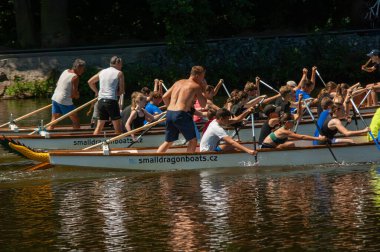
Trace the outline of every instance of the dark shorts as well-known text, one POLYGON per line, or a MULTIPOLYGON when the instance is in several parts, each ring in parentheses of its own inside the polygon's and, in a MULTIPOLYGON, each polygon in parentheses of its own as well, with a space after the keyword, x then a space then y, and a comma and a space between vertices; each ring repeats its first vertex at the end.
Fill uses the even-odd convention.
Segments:
POLYGON ((172 141, 178 140, 179 133, 182 133, 187 142, 188 141, 192 139, 197 137, 196 136, 192 115, 188 112, 180 111, 167 111, 166 118, 166 130, 165 141, 170 142, 174 142, 172 141))
POLYGON ((55 114, 59 114, 64 115, 70 112, 75 109, 75 106, 73 105, 66 105, 60 104, 53 100, 52 103, 52 113, 55 114))
POLYGON ((99 112, 99 120, 109 120, 110 117, 111 119, 112 120, 117 120, 121 118, 120 113, 119 106, 117 100, 105 99, 99 99, 97 104, 99 112))
POLYGON ((262 144, 260 148, 262 149, 267 148, 273 149, 271 148, 276 148, 276 147, 269 144, 263 143, 262 144))

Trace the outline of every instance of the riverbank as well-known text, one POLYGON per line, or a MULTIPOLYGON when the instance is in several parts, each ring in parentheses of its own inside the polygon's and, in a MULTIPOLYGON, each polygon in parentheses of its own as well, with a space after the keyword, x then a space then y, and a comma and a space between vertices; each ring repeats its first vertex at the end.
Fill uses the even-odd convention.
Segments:
MULTIPOLYGON (((123 58, 127 89, 133 91, 152 83, 154 78, 161 78, 167 83, 171 83, 179 78, 186 77, 191 66, 200 62, 208 68, 207 77, 209 83, 216 83, 221 77, 233 88, 241 88, 245 82, 259 76, 277 88, 290 79, 299 80, 303 67, 310 68, 314 65, 318 66, 326 81, 332 80, 338 83, 343 82, 350 84, 360 81, 364 83, 373 81, 373 76, 360 70, 360 65, 365 63, 367 59, 366 53, 373 48, 379 48, 380 42, 380 30, 366 30, 345 32, 303 34, 275 36, 248 37, 207 41, 202 48, 197 47, 192 43, 187 44, 188 48, 179 55, 173 55, 163 43, 74 48, 63 48, 55 50, 45 50, 14 51, 0 55, 0 98, 27 98, 31 96, 42 96, 50 94, 61 71, 70 67, 75 58, 83 58, 87 63, 88 75, 95 73, 100 69, 108 67, 110 56, 117 55, 123 58), (29 92, 37 83, 42 83, 46 89, 39 90, 45 94, 29 92), (11 86, 18 92, 9 92, 11 86)), ((82 77, 82 86, 86 86, 87 76, 82 77)))

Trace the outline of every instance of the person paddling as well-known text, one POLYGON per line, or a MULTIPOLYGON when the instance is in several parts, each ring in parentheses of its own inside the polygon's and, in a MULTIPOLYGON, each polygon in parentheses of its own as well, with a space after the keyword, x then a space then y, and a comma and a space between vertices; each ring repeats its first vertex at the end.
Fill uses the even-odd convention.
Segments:
MULTIPOLYGON (((294 126, 294 121, 291 119, 286 119, 283 124, 283 127, 282 127, 271 133, 265 138, 261 146, 261 148, 276 148, 280 149, 290 147, 295 147, 295 143, 293 141, 289 141, 289 138, 291 138, 303 140, 317 140, 322 141, 326 140, 326 137, 322 136, 316 137, 307 135, 303 135, 295 133, 291 130, 294 126)), ((290 117, 285 117, 288 118, 290 117)))
POLYGON ((197 140, 191 110, 193 106, 193 102, 196 98, 202 107, 206 107, 207 100, 203 94, 204 88, 205 69, 201 66, 193 66, 190 75, 188 79, 182 79, 177 81, 173 85, 163 96, 163 101, 167 107, 165 140, 158 149, 157 152, 165 152, 170 148, 174 141, 178 140, 179 133, 182 133, 188 143, 187 152, 195 152, 197 144, 197 140))
POLYGON ((226 126, 230 123, 231 112, 224 108, 220 108, 216 113, 215 118, 209 125, 207 129, 202 137, 200 144, 200 152, 211 151, 223 151, 236 149, 244 151, 249 154, 253 155, 257 154, 257 151, 246 147, 236 141, 230 136, 227 133, 221 126, 226 126), (224 141, 226 145, 219 145, 220 141, 224 141))

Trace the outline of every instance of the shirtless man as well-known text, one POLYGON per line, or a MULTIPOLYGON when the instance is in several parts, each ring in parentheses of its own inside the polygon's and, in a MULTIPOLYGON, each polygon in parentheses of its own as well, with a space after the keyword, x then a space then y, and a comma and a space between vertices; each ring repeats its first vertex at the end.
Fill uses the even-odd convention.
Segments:
POLYGON ((173 86, 164 94, 163 99, 164 102, 167 107, 166 122, 166 127, 165 142, 158 148, 157 152, 166 152, 173 142, 178 139, 179 133, 182 133, 188 143, 187 152, 195 152, 197 144, 197 139, 191 112, 194 100, 197 99, 202 107, 206 106, 207 101, 202 92, 204 88, 205 69, 201 66, 193 66, 189 78, 180 80, 173 84, 173 86))

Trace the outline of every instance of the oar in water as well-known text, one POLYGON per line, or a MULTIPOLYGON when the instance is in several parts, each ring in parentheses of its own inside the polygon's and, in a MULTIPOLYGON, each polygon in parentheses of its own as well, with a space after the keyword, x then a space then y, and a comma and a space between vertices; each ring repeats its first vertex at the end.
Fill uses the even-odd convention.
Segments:
MULTIPOLYGON (((252 132, 253 142, 253 146, 255 151, 257 150, 256 143, 255 128, 254 115, 254 111, 251 115, 251 124, 252 132)), ((255 155, 255 163, 257 163, 257 152, 255 155)))
POLYGON ((268 84, 261 80, 260 79, 260 83, 261 83, 273 91, 279 94, 280 94, 280 92, 272 87, 268 84))
MULTIPOLYGON (((150 125, 150 127, 146 128, 138 137, 136 140, 137 141, 134 141, 127 146, 127 148, 129 148, 134 144, 140 140, 142 136, 150 130, 154 125, 150 125)), ((166 113, 164 114, 161 116, 160 116, 158 120, 159 120, 165 117, 166 115, 166 113)))
POLYGON ((53 105, 51 104, 48 105, 36 110, 24 115, 17 118, 9 122, 5 123, 1 125, 0 124, 0 128, 3 127, 4 127, 12 123, 15 123, 21 120, 29 117, 39 112, 49 108, 53 105))
MULTIPOLYGON (((104 142, 99 143, 88 147, 81 150, 87 150, 95 148, 100 146, 104 144, 108 144, 112 142, 138 132, 154 126, 165 121, 166 119, 167 118, 162 118, 158 120, 151 123, 149 123, 141 127, 128 132, 122 134, 107 140, 104 142)), ((46 169, 53 167, 53 165, 48 162, 44 162, 33 166, 29 168, 27 168, 27 171, 33 171, 37 170, 46 169)), ((165 114, 167 113, 165 112, 164 112, 165 114)))
POLYGON ((317 74, 320 80, 321 80, 325 87, 326 87, 326 84, 322 78, 319 72, 317 71, 319 70, 316 70, 316 74, 317 74))
MULTIPOLYGON (((52 125, 56 124, 66 118, 78 111, 79 111, 85 107, 97 101, 98 98, 97 97, 82 105, 66 114, 56 119, 45 125, 44 124, 44 128, 45 128, 52 125)), ((39 131, 37 130, 36 130, 32 132, 27 135, 32 135, 39 131)))
MULTIPOLYGON (((352 98, 351 97, 350 101, 353 107, 356 111, 356 112, 359 116, 361 120, 365 126, 365 127, 369 128, 367 124, 360 113, 359 109, 357 107, 354 102, 352 98)), ((380 151, 380 146, 377 140, 374 136, 372 132, 370 131, 368 132, 375 143, 378 150, 379 149, 380 151)))
MULTIPOLYGON (((307 110, 311 117, 314 123, 315 124, 320 135, 322 135, 322 131, 314 117, 312 112, 309 107, 307 103, 304 100, 304 105, 305 105, 307 110)), ((333 151, 332 150, 330 142, 327 139, 326 144, 326 145, 328 148, 336 163, 339 163, 333 151)))

